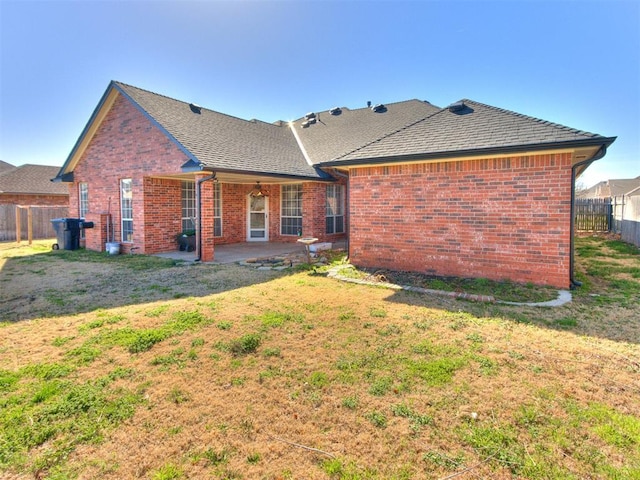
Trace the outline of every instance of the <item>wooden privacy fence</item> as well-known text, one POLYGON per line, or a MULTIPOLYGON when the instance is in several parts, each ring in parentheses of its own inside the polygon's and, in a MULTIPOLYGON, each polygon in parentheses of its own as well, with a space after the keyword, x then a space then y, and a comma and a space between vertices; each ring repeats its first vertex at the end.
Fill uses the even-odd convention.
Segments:
POLYGON ((575 226, 577 231, 594 231, 599 232, 610 231, 612 223, 612 207, 610 199, 576 199, 575 204, 575 226))
POLYGON ((17 240, 17 233, 20 232, 22 239, 27 239, 29 234, 29 224, 31 224, 31 233, 33 239, 54 238, 56 235, 50 219, 59 218, 63 218, 68 216, 68 208, 57 206, 29 206, 7 205, 0 205, 0 241, 13 241, 17 240))

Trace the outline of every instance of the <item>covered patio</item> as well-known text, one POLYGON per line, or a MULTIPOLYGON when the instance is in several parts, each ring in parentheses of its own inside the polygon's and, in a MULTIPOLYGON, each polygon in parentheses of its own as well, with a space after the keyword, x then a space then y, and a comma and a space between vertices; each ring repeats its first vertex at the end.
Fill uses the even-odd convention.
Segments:
MULTIPOLYGON (((266 258, 287 255, 306 255, 305 245, 297 242, 293 243, 275 242, 244 242, 235 244, 215 245, 215 258, 213 263, 224 264, 234 263, 246 260, 252 258, 266 258)), ((197 252, 176 251, 155 254, 160 257, 193 262, 197 257, 197 252)), ((346 241, 340 241, 333 244, 332 248, 335 250, 346 249, 346 241)))

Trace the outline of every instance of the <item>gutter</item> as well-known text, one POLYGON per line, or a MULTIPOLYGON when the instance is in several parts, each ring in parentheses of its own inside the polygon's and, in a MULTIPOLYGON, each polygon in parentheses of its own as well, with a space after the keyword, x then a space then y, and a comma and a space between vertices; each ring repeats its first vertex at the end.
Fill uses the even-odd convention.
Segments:
POLYGON ((195 261, 201 261, 202 253, 202 216, 201 211, 202 207, 201 203, 201 184, 207 181, 216 179, 216 174, 214 171, 212 174, 206 177, 201 178, 196 181, 196 202, 198 223, 197 228, 197 233, 198 237, 197 242, 197 256, 195 261))
POLYGON ((411 154, 377 157, 368 157, 346 160, 335 159, 316 164, 320 167, 335 167, 358 166, 412 162, 452 159, 463 157, 467 157, 514 154, 521 154, 525 152, 536 152, 550 150, 568 149, 606 145, 610 145, 617 137, 597 137, 588 139, 521 145, 514 145, 498 147, 480 148, 461 150, 411 154))
POLYGON ((569 261, 570 277, 570 289, 572 290, 583 285, 582 283, 575 279, 574 274, 575 238, 575 188, 576 172, 578 168, 584 166, 586 168, 592 163, 604 157, 606 153, 606 146, 602 145, 595 155, 589 159, 577 163, 572 166, 571 173, 571 195, 570 218, 570 257, 569 261))

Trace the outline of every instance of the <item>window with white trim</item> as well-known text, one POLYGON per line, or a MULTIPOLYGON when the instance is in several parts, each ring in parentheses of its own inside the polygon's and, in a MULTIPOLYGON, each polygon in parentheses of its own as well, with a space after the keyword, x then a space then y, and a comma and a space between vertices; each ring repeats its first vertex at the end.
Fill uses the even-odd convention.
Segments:
POLYGON ((133 242, 133 214, 132 191, 132 179, 123 179, 120 181, 121 211, 121 238, 122 242, 133 242))
POLYGON ((88 196, 88 184, 85 182, 80 182, 78 185, 78 199, 79 213, 79 217, 84 219, 89 209, 88 196))
MULTIPOLYGON (((89 209, 88 198, 88 184, 85 182, 80 182, 78 185, 78 217, 84 220, 89 209)), ((80 238, 85 239, 85 232, 84 228, 80 230, 80 238)))
POLYGON ((290 185, 282 185, 281 190, 281 235, 299 235, 302 231, 302 184, 294 184, 290 185))
POLYGON ((182 208, 181 223, 182 231, 196 230, 195 220, 196 222, 196 199, 195 182, 191 181, 183 181, 182 184, 181 204, 182 208))
POLYGON ((222 237, 222 207, 221 184, 217 182, 214 185, 214 201, 213 205, 214 225, 214 237, 222 237))
POLYGON ((345 205, 344 204, 344 196, 345 187, 342 185, 337 185, 327 185, 326 196, 326 233, 331 234, 344 233, 345 229, 344 218, 345 205))

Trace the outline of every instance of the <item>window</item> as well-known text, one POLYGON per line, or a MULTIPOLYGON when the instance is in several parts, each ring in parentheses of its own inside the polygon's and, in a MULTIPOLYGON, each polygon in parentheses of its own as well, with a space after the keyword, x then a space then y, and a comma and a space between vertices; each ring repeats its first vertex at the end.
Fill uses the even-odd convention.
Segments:
POLYGON ((182 181, 182 191, 181 200, 182 210, 181 223, 182 231, 195 230, 196 228, 195 222, 196 218, 196 201, 195 182, 191 181, 182 181))
POLYGON ((85 218, 86 215, 89 209, 88 200, 88 184, 85 182, 80 182, 78 186, 79 190, 79 218, 85 218))
MULTIPOLYGON (((85 218, 89 208, 88 205, 88 184, 85 182, 80 182, 78 185, 78 208, 79 218, 85 218)), ((81 228, 80 233, 80 238, 83 239, 85 238, 85 230, 81 228)))
POLYGON ((331 234, 344 233, 344 185, 327 185, 326 206, 326 233, 331 234))
POLYGON ((132 193, 132 179, 123 179, 120 181, 121 199, 121 238, 123 242, 133 242, 133 216, 132 193))
POLYGON ((221 188, 221 184, 216 182, 214 185, 214 203, 213 207, 214 219, 214 237, 222 237, 222 205, 221 188))
POLYGON ((301 234, 302 228, 302 184, 295 184, 293 185, 283 185, 281 191, 281 235, 296 235, 301 234))

